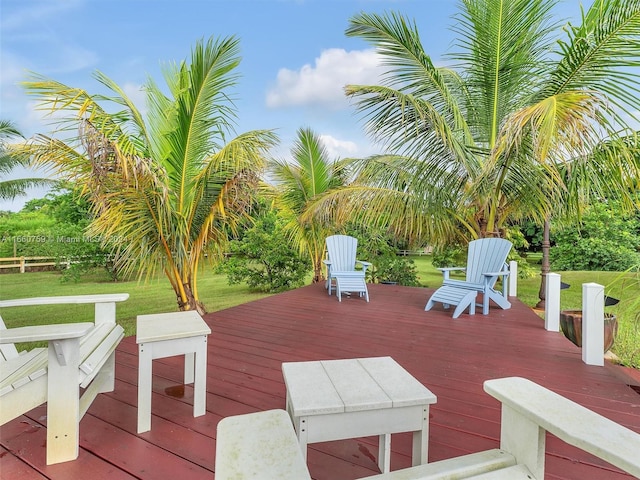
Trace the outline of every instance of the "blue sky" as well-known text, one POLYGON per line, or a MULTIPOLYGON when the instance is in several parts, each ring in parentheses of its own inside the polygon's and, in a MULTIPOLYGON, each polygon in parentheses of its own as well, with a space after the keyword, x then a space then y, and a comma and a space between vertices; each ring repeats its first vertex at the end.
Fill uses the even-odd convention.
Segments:
MULTIPOLYGON (((425 49, 437 64, 453 46, 452 16, 457 10, 457 0, 36 0, 1 0, 0 17, 0 118, 13 121, 26 136, 50 131, 19 84, 31 70, 71 86, 85 88, 91 93, 101 92, 100 86, 91 76, 98 69, 114 80, 143 108, 143 97, 139 89, 149 76, 162 85, 161 64, 188 59, 192 47, 199 38, 235 36, 240 39, 242 61, 239 68, 241 79, 233 92, 238 110, 237 133, 255 129, 277 129, 282 145, 272 154, 281 158, 287 156, 299 127, 309 127, 323 138, 326 146, 335 157, 362 157, 378 152, 364 134, 364 125, 342 94, 343 85, 350 83, 375 84, 379 73, 375 53, 363 40, 346 37, 344 33, 350 18, 361 11, 370 13, 397 11, 416 22, 425 49)), ((580 13, 580 1, 566 0, 556 10, 558 19, 576 19, 580 13)), ((25 203, 23 198, 12 202, 0 202, 0 210, 18 210, 25 203)), ((43 196, 43 191, 33 191, 29 198, 43 196)))

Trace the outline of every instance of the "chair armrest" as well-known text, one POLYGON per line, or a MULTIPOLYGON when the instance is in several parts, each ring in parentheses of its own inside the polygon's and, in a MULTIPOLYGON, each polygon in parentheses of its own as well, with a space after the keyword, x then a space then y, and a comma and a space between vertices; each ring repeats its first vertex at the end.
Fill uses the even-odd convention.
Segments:
POLYGON ((465 271, 467 267, 442 267, 436 269, 440 271, 443 273, 443 277, 444 281, 449 279, 449 275, 451 271, 465 271))
POLYGON ((332 262, 329 260, 323 260, 323 263, 328 266, 330 266, 332 262))
POLYGON ((371 262, 356 260, 356 263, 358 263, 362 265, 362 269, 365 274, 368 267, 369 268, 372 264, 371 262))
POLYGON ((501 271, 497 272, 483 272, 482 275, 488 277, 502 276, 509 275, 510 273, 510 271, 501 271))
POLYGON ((635 476, 640 477, 640 463, 637 456, 640 451, 640 434, 625 427, 529 380, 517 377, 512 377, 484 381, 484 390, 503 404, 502 430, 513 434, 509 439, 517 439, 521 434, 523 441, 527 436, 521 433, 523 423, 517 421, 512 425, 505 424, 505 409, 524 418, 567 443, 571 444, 608 462, 635 476))
POLYGON ((116 302, 126 301, 129 297, 129 293, 122 293, 120 294, 105 294, 83 295, 40 297, 36 297, 6 300, 0 300, 0 308, 5 307, 31 306, 48 305, 75 304, 94 304, 94 309, 95 313, 94 318, 95 324, 105 323, 116 324, 116 302))
POLYGON ((0 300, 0 308, 4 307, 27 306, 58 304, 68 304, 107 303, 124 301, 130 297, 127 292, 122 294, 106 294, 84 295, 64 296, 36 297, 6 300, 0 300))
POLYGON ((43 341, 62 340, 72 338, 78 338, 84 336, 90 329, 94 327, 94 323, 85 322, 80 323, 59 324, 36 326, 29 326, 6 329, 0 329, 0 344, 28 342, 43 341))

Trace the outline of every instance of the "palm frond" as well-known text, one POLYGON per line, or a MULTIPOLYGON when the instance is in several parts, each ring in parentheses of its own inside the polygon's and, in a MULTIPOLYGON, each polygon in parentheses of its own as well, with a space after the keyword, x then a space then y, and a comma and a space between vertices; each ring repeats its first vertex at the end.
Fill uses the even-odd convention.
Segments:
MULTIPOLYGON (((350 25, 346 31, 346 36, 359 36, 373 45, 382 58, 382 64, 389 67, 383 78, 383 84, 390 90, 398 90, 403 95, 410 95, 431 104, 433 109, 442 116, 450 119, 453 127, 468 142, 472 142, 463 111, 456 95, 455 84, 451 85, 448 81, 451 77, 435 66, 424 50, 415 23, 411 23, 400 14, 392 12, 386 15, 368 14, 362 13, 350 19, 350 25)), ((348 97, 357 91, 357 86, 347 86, 346 90, 348 97)))
POLYGON ((460 35, 456 40, 460 50, 448 55, 454 62, 461 62, 466 74, 465 79, 476 112, 482 114, 474 128, 477 142, 485 144, 489 148, 493 148, 498 136, 498 132, 505 117, 536 91, 536 87, 548 67, 548 53, 555 38, 553 34, 556 26, 551 20, 551 9, 557 2, 553 0, 463 0, 461 4, 461 11, 456 17, 456 26, 453 30, 460 35))
MULTIPOLYGON (((567 91, 586 89, 603 92, 611 103, 623 111, 632 114, 640 109, 640 93, 638 67, 640 67, 640 0, 595 0, 582 18, 582 22, 578 27, 571 24, 566 27, 567 39, 559 42, 557 52, 560 60, 539 96, 546 97, 567 91)), ((612 109, 611 114, 617 115, 612 109)))
POLYGON ((469 147, 475 148, 467 143, 459 131, 453 130, 451 124, 434 109, 432 104, 419 98, 382 86, 348 86, 347 94, 358 98, 356 106, 360 111, 366 112, 367 130, 390 151, 404 156, 457 165, 471 172, 477 167, 476 160, 469 147))

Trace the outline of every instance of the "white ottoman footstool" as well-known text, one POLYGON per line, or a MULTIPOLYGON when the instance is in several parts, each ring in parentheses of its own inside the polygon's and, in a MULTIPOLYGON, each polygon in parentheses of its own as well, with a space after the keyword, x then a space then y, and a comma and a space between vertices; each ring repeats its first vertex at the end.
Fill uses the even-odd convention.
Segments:
POLYGON ((453 313, 453 318, 457 318, 468 306, 470 315, 474 315, 477 292, 472 290, 450 286, 442 286, 434 292, 428 301, 425 307, 425 311, 430 310, 436 302, 442 303, 445 309, 446 309, 451 305, 457 306, 456 307, 453 313))

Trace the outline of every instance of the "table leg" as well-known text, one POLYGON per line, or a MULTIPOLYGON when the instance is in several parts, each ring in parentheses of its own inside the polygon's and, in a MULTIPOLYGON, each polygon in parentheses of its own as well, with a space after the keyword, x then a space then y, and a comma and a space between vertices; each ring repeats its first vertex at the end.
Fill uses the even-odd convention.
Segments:
POLYGON ((152 379, 152 346, 143 343, 139 345, 138 397, 138 409, 137 432, 142 433, 150 430, 151 426, 151 401, 152 379))
POLYGON ((423 412, 423 416, 422 429, 418 431, 413 432, 412 466, 424 464, 428 463, 428 438, 429 416, 429 406, 425 405, 423 412))
MULTIPOLYGON (((194 354, 186 354, 187 357, 191 356, 193 362, 195 362, 195 372, 193 366, 191 370, 192 374, 195 373, 194 383, 194 417, 200 416, 206 414, 206 378, 207 356, 207 335, 198 338, 198 343, 194 354)), ((185 365, 187 362, 185 358, 185 365)))
POLYGON ((383 434, 379 436, 378 467, 382 473, 389 473, 390 471, 391 435, 389 434, 383 434))
POLYGON ((305 417, 292 417, 294 427, 302 453, 303 457, 306 463, 307 457, 307 447, 308 441, 307 422, 305 417))
POLYGON ((194 383, 195 361, 195 353, 186 353, 184 360, 184 383, 185 385, 189 384, 194 383))

